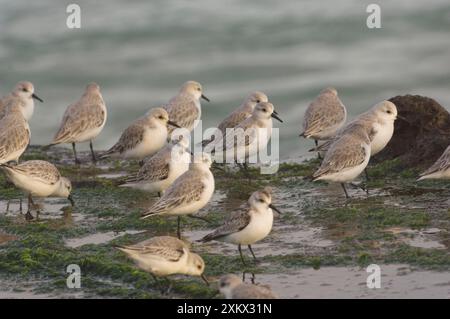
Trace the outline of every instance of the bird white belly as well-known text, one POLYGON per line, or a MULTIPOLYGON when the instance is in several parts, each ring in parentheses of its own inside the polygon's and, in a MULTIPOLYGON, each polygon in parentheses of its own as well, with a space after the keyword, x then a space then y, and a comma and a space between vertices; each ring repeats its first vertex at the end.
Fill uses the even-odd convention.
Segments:
POLYGON ((123 153, 124 158, 141 160, 148 156, 155 154, 158 151, 166 144, 167 138, 167 130, 159 129, 147 129, 144 134, 142 141, 133 148, 123 153))
POLYGON ((387 123, 383 125, 381 125, 377 123, 374 124, 374 127, 377 131, 371 143, 371 156, 372 156, 378 153, 385 148, 385 147, 389 142, 392 137, 394 130, 394 124, 393 122, 391 123, 387 123))
POLYGON ((24 112, 23 114, 26 120, 29 122, 33 114, 34 110, 34 103, 33 99, 29 99, 29 101, 27 101, 24 107, 24 112))
POLYGON ((18 173, 11 173, 8 171, 8 175, 13 184, 17 187, 23 191, 28 194, 29 192, 33 196, 44 197, 48 197, 56 191, 58 184, 51 185, 43 183, 36 179, 30 177, 26 175, 18 173))
POLYGON ((273 222, 273 214, 271 209, 269 209, 263 213, 258 213, 258 215, 252 217, 251 222, 242 230, 236 233, 227 236, 223 238, 223 242, 224 241, 235 244, 250 245, 265 238, 270 232, 272 228, 273 222))

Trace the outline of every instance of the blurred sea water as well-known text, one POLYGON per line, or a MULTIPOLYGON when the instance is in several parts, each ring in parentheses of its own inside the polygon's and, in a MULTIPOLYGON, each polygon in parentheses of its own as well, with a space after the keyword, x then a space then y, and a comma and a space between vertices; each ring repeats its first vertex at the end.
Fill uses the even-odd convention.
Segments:
POLYGON ((313 142, 298 138, 304 109, 323 87, 332 86, 337 88, 341 99, 347 107, 350 119, 381 100, 408 93, 430 96, 450 110, 450 1, 377 1, 381 8, 382 29, 368 29, 366 7, 373 1, 298 1, 238 0, 222 1, 201 0, 191 1, 86 1, 73 1, 81 6, 82 29, 72 30, 66 27, 66 6, 71 2, 43 0, 33 2, 0 0, 0 95, 7 94, 19 80, 31 80, 45 103, 38 103, 30 123, 33 144, 44 144, 50 141, 57 129, 65 108, 79 98, 88 82, 95 81, 99 83, 109 111, 107 125, 94 144, 97 149, 105 149, 114 143, 128 124, 151 108, 161 105, 176 93, 183 82, 193 80, 201 82, 211 103, 203 102, 203 128, 213 126, 240 104, 247 94, 254 90, 265 91, 286 123, 273 122, 280 128, 280 150, 282 159, 294 159, 304 155, 313 142))

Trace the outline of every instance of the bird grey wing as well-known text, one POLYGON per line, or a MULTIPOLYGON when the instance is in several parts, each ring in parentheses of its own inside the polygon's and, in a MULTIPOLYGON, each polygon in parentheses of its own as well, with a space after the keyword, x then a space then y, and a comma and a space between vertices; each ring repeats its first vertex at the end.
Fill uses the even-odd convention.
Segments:
POLYGON ((175 262, 179 260, 183 255, 185 253, 183 249, 174 249, 169 247, 157 246, 152 246, 148 245, 139 250, 140 255, 152 255, 157 256, 166 260, 175 262))
POLYGON ((106 115, 100 104, 96 103, 90 104, 84 104, 80 101, 69 106, 65 113, 60 127, 54 138, 52 143, 55 144, 67 142, 70 142, 73 137, 75 137, 89 129, 99 128, 103 124, 106 115))
POLYGON ((366 157, 366 150, 363 145, 363 141, 354 143, 349 142, 345 135, 343 137, 331 145, 325 156, 325 157, 320 167, 313 175, 313 177, 318 177, 325 174, 329 174, 339 172, 345 169, 354 167, 363 163, 366 157))
POLYGON ((7 155, 24 148, 29 144, 30 140, 30 130, 26 127, 25 122, 21 116, 9 116, 3 119, 0 123, 0 159, 6 157, 7 155))
POLYGON ((108 150, 105 154, 116 153, 122 154, 128 150, 132 149, 142 141, 144 137, 145 129, 144 127, 138 124, 134 124, 127 127, 120 137, 118 142, 108 150))
POLYGON ((253 123, 249 121, 244 121, 233 130, 230 130, 228 134, 226 134, 224 144, 225 142, 225 149, 229 150, 234 148, 238 146, 248 146, 252 144, 257 141, 258 133, 258 127, 253 123))
POLYGON ((439 171, 443 171, 449 169, 450 167, 450 146, 448 146, 446 150, 444 152, 432 166, 422 173, 421 172, 420 176, 423 176, 431 174, 439 171))
POLYGON ((23 171, 29 176, 39 180, 44 183, 53 185, 59 181, 61 175, 56 167, 50 163, 45 161, 37 160, 31 160, 14 167, 17 170, 23 171))
POLYGON ((305 136, 310 135, 316 134, 322 131, 322 129, 331 126, 341 123, 345 117, 345 112, 343 106, 338 97, 331 94, 327 94, 318 97, 311 103, 307 110, 305 114, 304 123, 305 136))
POLYGON ((163 156, 159 156, 159 152, 145 162, 136 175, 128 179, 127 178, 127 182, 150 181, 157 181, 166 179, 169 175, 170 165, 170 157, 167 161, 163 156))
POLYGON ((167 189, 162 198, 161 198, 150 208, 148 212, 142 215, 156 214, 165 212, 181 205, 189 204, 195 202, 199 200, 205 186, 201 179, 201 176, 198 176, 196 172, 188 171, 182 175, 167 189))
POLYGON ((202 238, 201 241, 208 241, 228 235, 239 231, 246 227, 250 222, 251 218, 247 207, 243 209, 232 214, 230 219, 226 220, 223 225, 217 228, 216 230, 202 238))
POLYGON ((158 236, 152 238, 147 241, 146 245, 155 246, 160 246, 174 249, 179 250, 183 250, 181 249, 185 248, 189 249, 190 247, 187 243, 177 238, 169 236, 158 236))
POLYGON ((229 128, 233 128, 237 126, 242 122, 251 116, 252 115, 246 112, 233 112, 219 124, 218 129, 223 133, 221 134, 226 134, 226 129, 229 128))
MULTIPOLYGON (((169 114, 169 119, 181 127, 185 128, 189 128, 193 127, 194 121, 198 119, 199 115, 199 112, 194 101, 191 99, 183 97, 176 97, 170 101, 168 105, 164 106, 164 107, 169 114)), ((169 133, 170 133, 176 129, 171 126, 168 127, 169 133)))

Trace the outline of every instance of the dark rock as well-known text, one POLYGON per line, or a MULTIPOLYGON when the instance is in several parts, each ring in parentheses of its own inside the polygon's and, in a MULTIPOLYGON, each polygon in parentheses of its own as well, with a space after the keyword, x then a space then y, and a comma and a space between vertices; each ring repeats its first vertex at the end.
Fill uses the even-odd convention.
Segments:
POLYGON ((396 158, 400 158, 405 168, 417 167, 422 168, 428 167, 436 161, 450 143, 450 115, 448 111, 433 99, 417 95, 407 95, 405 96, 397 96, 390 99, 397 107, 398 114, 407 120, 399 119, 396 120, 394 134, 391 140, 384 150, 374 157, 377 162, 396 158))

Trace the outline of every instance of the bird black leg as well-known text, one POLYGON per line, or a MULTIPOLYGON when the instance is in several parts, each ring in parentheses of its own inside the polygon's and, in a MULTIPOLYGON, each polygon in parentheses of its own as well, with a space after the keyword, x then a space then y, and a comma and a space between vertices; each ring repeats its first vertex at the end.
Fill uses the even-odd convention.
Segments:
POLYGON ((367 168, 364 170, 366 179, 368 182, 370 178, 369 179, 369 175, 367 169, 367 168))
POLYGON ((23 212, 22 202, 22 198, 20 198, 19 205, 20 214, 24 213, 23 212))
MULTIPOLYGON (((314 140, 316 148, 318 147, 318 140, 314 139, 316 140, 314 140)), ((318 150, 317 156, 318 154, 318 159, 322 159, 322 158, 319 151, 318 150)))
POLYGON ((78 158, 77 155, 75 143, 72 143, 73 153, 74 153, 75 163, 79 165, 80 163, 81 165, 81 163, 78 158))
POLYGON ((28 196, 28 203, 27 212, 25 216, 26 220, 32 220, 33 218, 32 214, 31 213, 32 206, 34 206, 34 204, 30 193, 28 196))
POLYGON ((255 262, 257 262, 258 261, 252 249, 251 245, 248 245, 248 247, 253 257, 255 262))
POLYGON ((347 190, 344 183, 341 183, 341 185, 344 191, 345 195, 347 199, 350 198, 348 194, 347 190))
POLYGON ((181 239, 181 229, 180 231, 181 218, 179 215, 177 218, 177 235, 178 239, 181 239))
POLYGON ((241 260, 244 266, 246 266, 246 265, 242 252, 241 247, 241 243, 240 245, 239 243, 238 248, 240 254, 241 260))
POLYGON ((90 140, 90 149, 93 163, 96 163, 97 161, 95 153, 93 149, 93 147, 92 140, 90 140))

